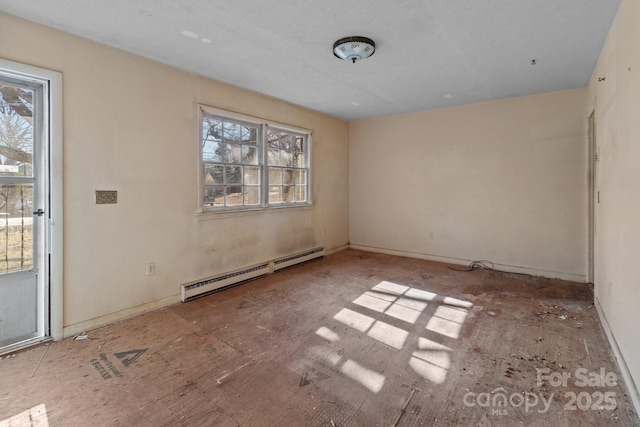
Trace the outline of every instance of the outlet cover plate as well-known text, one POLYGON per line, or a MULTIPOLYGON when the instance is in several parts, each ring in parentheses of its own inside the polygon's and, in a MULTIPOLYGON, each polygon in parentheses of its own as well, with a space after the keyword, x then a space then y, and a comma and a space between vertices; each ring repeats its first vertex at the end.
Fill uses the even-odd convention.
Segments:
POLYGON ((95 204, 117 204, 117 191, 107 190, 95 190, 95 204))

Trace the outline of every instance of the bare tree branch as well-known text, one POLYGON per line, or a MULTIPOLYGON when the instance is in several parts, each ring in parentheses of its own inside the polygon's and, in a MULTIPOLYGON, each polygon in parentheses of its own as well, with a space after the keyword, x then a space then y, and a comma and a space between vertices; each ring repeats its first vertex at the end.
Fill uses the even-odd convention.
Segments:
POLYGON ((27 104, 32 104, 32 98, 31 94, 15 87, 9 86, 0 86, 0 92, 4 100, 14 112, 23 117, 28 118, 32 117, 33 113, 27 104))
POLYGON ((6 146, 0 145, 0 155, 19 162, 26 163, 32 163, 32 156, 30 153, 14 148, 6 146))

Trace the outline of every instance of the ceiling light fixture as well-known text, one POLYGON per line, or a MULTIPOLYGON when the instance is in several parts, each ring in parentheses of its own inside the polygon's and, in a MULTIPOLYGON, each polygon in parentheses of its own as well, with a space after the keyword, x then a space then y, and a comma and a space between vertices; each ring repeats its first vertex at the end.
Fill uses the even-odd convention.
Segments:
POLYGON ((340 39, 335 42, 333 46, 333 52, 335 56, 343 60, 351 61, 354 63, 359 60, 369 58, 375 51, 375 42, 369 38, 358 36, 353 36, 340 39))

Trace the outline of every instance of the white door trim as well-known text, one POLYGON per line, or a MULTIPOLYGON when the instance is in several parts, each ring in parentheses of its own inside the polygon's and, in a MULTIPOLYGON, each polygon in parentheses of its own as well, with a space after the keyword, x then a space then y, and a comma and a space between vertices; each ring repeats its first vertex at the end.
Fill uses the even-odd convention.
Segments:
POLYGON ((595 128, 595 109, 588 117, 588 203, 588 251, 587 282, 595 285, 596 267, 597 258, 596 255, 596 206, 599 201, 596 189, 597 169, 597 146, 595 128))

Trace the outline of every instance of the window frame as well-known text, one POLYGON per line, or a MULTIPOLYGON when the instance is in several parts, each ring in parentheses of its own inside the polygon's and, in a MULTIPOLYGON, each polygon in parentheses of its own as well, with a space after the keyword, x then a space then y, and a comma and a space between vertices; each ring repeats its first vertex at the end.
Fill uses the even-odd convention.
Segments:
MULTIPOLYGON (((204 105, 199 105, 198 146, 198 208, 197 213, 207 215, 211 214, 293 208, 311 206, 312 202, 311 186, 312 170, 312 131, 307 129, 230 111, 204 105), (245 205, 244 192, 242 205, 224 206, 208 206, 205 201, 207 185, 205 181, 206 164, 215 164, 226 165, 225 162, 213 162, 205 161, 203 139, 204 123, 206 117, 257 127, 257 151, 260 182, 258 186, 259 196, 259 204, 245 205), (270 129, 291 134, 295 137, 303 137, 304 167, 291 167, 291 169, 306 171, 306 181, 305 186, 306 201, 295 201, 295 194, 292 202, 269 203, 269 168, 267 134, 270 129)), ((243 172, 242 186, 245 186, 243 172)), ((238 166, 247 166, 242 163, 238 163, 238 166)), ((283 168, 287 166, 275 166, 283 168)))

